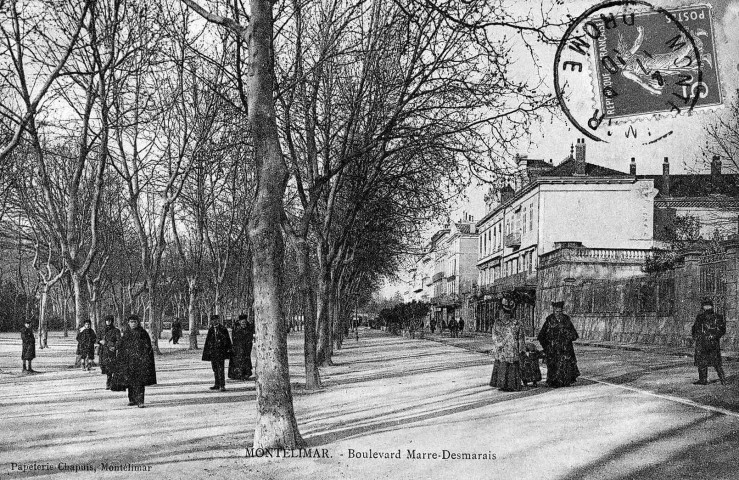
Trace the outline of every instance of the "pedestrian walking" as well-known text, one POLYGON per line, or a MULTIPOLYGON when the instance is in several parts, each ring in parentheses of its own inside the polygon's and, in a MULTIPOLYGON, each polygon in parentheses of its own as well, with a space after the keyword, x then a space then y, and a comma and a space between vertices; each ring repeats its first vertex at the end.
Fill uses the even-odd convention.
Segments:
POLYGON ((698 314, 692 328, 692 334, 695 344, 695 348, 694 365, 698 367, 699 380, 693 384, 707 385, 708 369, 709 366, 713 366, 717 373, 721 384, 725 384, 725 375, 722 366, 722 362, 720 348, 720 339, 726 332, 726 323, 723 316, 714 312, 713 300, 705 299, 701 302, 702 312, 698 314))
POLYGON ((210 316, 210 327, 207 334, 202 357, 202 361, 210 361, 213 369, 215 380, 215 384, 209 389, 216 390, 225 391, 225 360, 231 358, 232 354, 232 344, 227 328, 221 325, 219 315, 215 314, 210 316))
POLYGON ((85 320, 81 331, 77 335, 76 339, 78 343, 78 353, 82 362, 82 369, 89 371, 91 369, 95 354, 95 346, 97 343, 97 338, 95 333, 91 326, 91 320, 85 320))
POLYGON ((129 330, 121 337, 118 347, 111 389, 117 391, 128 389, 129 406, 137 406, 144 409, 145 387, 157 384, 154 354, 150 337, 147 331, 141 327, 140 318, 135 314, 128 317, 129 330))
POLYGON ((541 382, 542 376, 539 364, 539 359, 543 357, 543 353, 537 349, 535 344, 531 342, 527 342, 525 345, 525 351, 522 355, 521 360, 521 373, 522 381, 525 387, 530 382, 535 388, 540 380, 541 382))
POLYGON ((182 335, 182 325, 179 318, 177 318, 172 322, 171 329, 171 340, 173 344, 177 344, 182 335))
POLYGON ((537 337, 546 355, 547 373, 547 384, 552 387, 559 387, 568 386, 575 382, 580 373, 577 364, 573 343, 579 337, 569 317, 563 313, 564 302, 556 301, 551 304, 555 312, 547 317, 537 337))
POLYGON ((22 356, 23 368, 22 373, 26 374, 37 373, 32 369, 31 362, 36 357, 35 348, 35 336, 29 319, 24 320, 24 326, 21 331, 22 347, 22 356))
POLYGON ((436 326, 436 322, 435 320, 431 320, 430 323, 430 330, 432 334, 435 333, 436 326))
POLYGON ((494 323, 492 331, 492 353, 494 360, 494 366, 491 378, 490 385, 504 391, 520 391, 522 382, 520 367, 521 354, 525 351, 525 338, 523 329, 519 321, 514 318, 513 313, 515 305, 512 299, 505 297, 501 300, 501 315, 494 323))
POLYGON ((460 319, 458 322, 458 331, 460 335, 464 336, 464 327, 465 323, 464 319, 460 318, 460 319))
POLYGON ((251 354, 255 330, 254 322, 245 314, 241 314, 239 319, 233 330, 232 349, 232 356, 229 361, 228 378, 235 380, 247 380, 252 374, 252 367, 251 354))
POLYGON ((101 339, 99 342, 100 346, 99 351, 99 361, 101 369, 101 373, 107 375, 106 385, 106 389, 110 390, 112 385, 112 379, 115 368, 116 356, 117 349, 122 336, 120 330, 114 324, 114 318, 111 314, 105 317, 105 328, 101 339))

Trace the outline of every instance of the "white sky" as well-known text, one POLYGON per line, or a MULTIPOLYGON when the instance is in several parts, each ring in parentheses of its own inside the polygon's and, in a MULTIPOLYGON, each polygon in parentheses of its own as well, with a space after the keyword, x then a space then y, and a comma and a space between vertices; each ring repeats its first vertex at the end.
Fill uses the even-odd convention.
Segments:
MULTIPOLYGON (((627 172, 631 157, 636 157, 637 171, 641 174, 661 174, 663 158, 669 157, 671 173, 704 170, 700 147, 705 144, 703 130, 705 123, 723 112, 721 108, 715 112, 697 113, 691 116, 684 116, 673 119, 643 120, 633 124, 637 131, 637 138, 625 138, 623 129, 611 138, 609 144, 587 140, 587 161, 593 163, 627 172), (674 134, 651 145, 643 145, 652 130, 657 135, 671 129, 674 134), (670 122, 666 129, 666 122, 670 122)), ((714 16, 714 39, 716 44, 719 74, 724 94, 724 105, 734 99, 739 85, 739 0, 718 0, 711 2, 714 16)), ((553 159, 556 164, 570 154, 570 145, 582 136, 578 130, 570 125, 562 115, 543 122, 531 134, 531 144, 518 145, 518 151, 532 158, 553 159)), ((463 211, 470 212, 477 220, 485 214, 483 196, 489 187, 485 185, 480 186, 472 184, 466 193, 467 199, 460 199, 452 219, 458 219, 463 211)), ((552 70, 556 47, 540 46, 537 51, 546 73, 547 87, 553 90, 552 70)), ((558 6, 555 14, 578 16, 599 1, 567 1, 565 5, 558 6)), ((670 9, 700 3, 695 1, 655 1, 653 5, 670 9)), ((527 1, 515 2, 514 6, 524 12, 530 9, 537 11, 541 8, 541 2, 527 1)), ((396 291, 405 291, 405 285, 386 285, 380 294, 390 296, 396 291)))

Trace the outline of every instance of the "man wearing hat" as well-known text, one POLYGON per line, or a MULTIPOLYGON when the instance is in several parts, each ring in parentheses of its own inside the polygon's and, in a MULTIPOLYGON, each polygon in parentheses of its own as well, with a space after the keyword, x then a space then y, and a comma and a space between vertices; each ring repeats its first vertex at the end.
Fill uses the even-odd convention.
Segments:
POLYGON ((568 386, 573 383, 580 374, 578 367, 573 345, 573 341, 579 337, 569 317, 563 313, 564 301, 556 301, 551 304, 555 312, 547 317, 537 337, 546 356, 547 370, 547 384, 552 387, 559 387, 568 386))
POLYGON ((146 330, 141 327, 141 322, 138 315, 132 314, 128 318, 129 331, 119 340, 116 360, 117 368, 113 375, 119 377, 120 384, 114 379, 112 389, 117 391, 123 388, 128 388, 129 406, 144 407, 145 386, 155 385, 157 382, 153 349, 151 343, 151 338, 146 330))
POLYGON ((99 356, 99 361, 101 369, 101 373, 107 375, 106 389, 111 389, 112 383, 112 377, 115 368, 116 350, 121 339, 121 333, 119 329, 114 326, 114 318, 111 314, 105 317, 105 329, 103 333, 103 337, 99 340, 100 345, 99 356))
POLYGON ((31 362, 35 357, 35 336, 29 319, 24 320, 24 327, 21 331, 22 345, 22 350, 23 374, 30 373, 36 373, 31 366, 31 362))
POLYGON ((232 359, 232 343, 228 331, 225 326, 221 325, 219 315, 215 314, 210 316, 210 327, 208 331, 203 349, 202 361, 210 361, 213 369, 215 380, 214 386, 210 387, 211 390, 225 391, 225 359, 232 359))
POLYGON ((714 312, 713 307, 713 301, 710 299, 703 299, 702 306, 703 311, 697 315, 695 322, 692 328, 692 335, 695 345, 694 365, 698 367, 699 380, 693 384, 703 385, 707 385, 708 366, 713 366, 717 373, 721 384, 725 384, 725 377, 722 365, 720 349, 720 339, 726 332, 726 324, 723 316, 714 312))

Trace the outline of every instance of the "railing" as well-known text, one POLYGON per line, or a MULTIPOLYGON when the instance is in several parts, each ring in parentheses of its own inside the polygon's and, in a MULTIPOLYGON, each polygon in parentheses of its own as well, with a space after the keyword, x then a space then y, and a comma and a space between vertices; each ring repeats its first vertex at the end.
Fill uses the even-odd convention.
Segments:
POLYGON ((521 244, 521 232, 514 232, 506 235, 504 239, 506 247, 519 247, 521 244))
POLYGON ((432 282, 434 283, 444 278, 444 274, 443 272, 439 272, 435 274, 434 274, 432 278, 432 282))
POLYGON ((587 263, 599 262, 616 263, 643 264, 646 260, 650 253, 649 250, 627 249, 601 249, 579 248, 562 248, 546 254, 540 257, 539 264, 539 268, 545 268, 560 262, 587 263))

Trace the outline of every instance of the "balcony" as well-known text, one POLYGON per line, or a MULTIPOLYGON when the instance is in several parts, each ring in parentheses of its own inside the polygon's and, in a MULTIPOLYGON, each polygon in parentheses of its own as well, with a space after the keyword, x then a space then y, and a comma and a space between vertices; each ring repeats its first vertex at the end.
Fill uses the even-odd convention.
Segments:
POLYGON ((456 294, 443 294, 438 296, 432 297, 430 303, 438 307, 456 306, 460 305, 461 301, 460 295, 456 294))
POLYGON ((433 284, 433 282, 432 277, 424 277, 423 280, 423 285, 428 286, 432 286, 433 284))
POLYGON ((506 235, 504 238, 505 247, 516 248, 521 246, 521 232, 514 232, 506 235))
POLYGON ((576 248, 564 247, 546 254, 540 257, 539 268, 545 268, 562 263, 595 263, 618 264, 630 264, 637 265, 644 264, 649 253, 649 250, 625 249, 593 249, 582 247, 576 248))
POLYGON ((443 272, 439 272, 435 274, 434 274, 432 278, 432 282, 435 283, 438 281, 442 280, 444 278, 444 274, 443 272))

